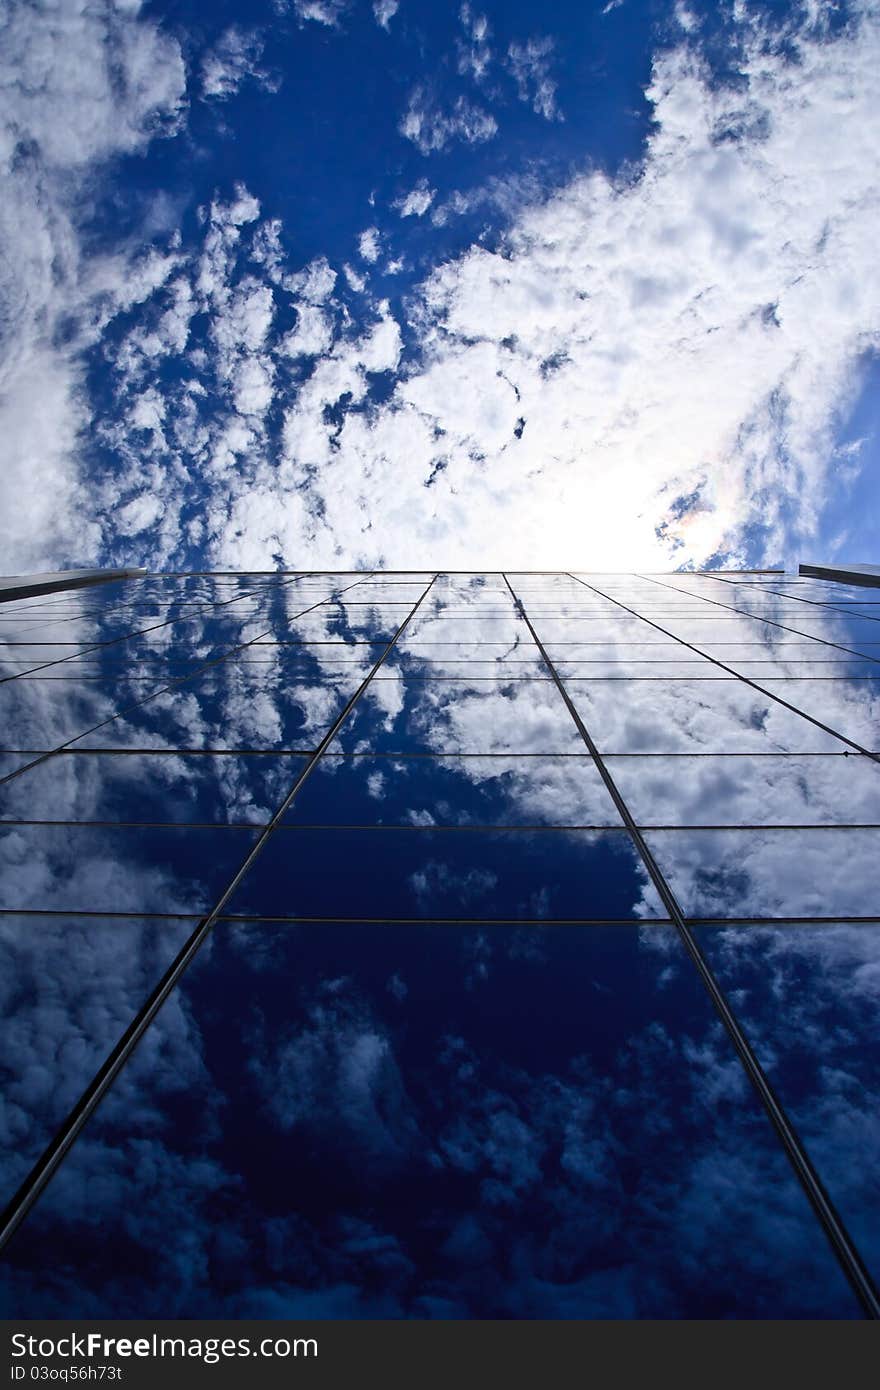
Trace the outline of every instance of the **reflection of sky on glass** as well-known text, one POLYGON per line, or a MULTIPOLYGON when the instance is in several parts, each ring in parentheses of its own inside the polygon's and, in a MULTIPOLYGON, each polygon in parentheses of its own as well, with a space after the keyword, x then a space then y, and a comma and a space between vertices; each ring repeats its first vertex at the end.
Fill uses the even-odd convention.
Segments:
POLYGON ((780 576, 509 575, 517 604, 500 576, 353 575, 157 578, 0 605, 0 777, 33 763, 0 786, 0 924, 5 957, 3 1181, 11 1192, 202 914, 212 911, 324 740, 328 745, 225 906, 214 932, 11 1245, 5 1307, 48 1315, 635 1316, 851 1316, 855 1305, 677 937, 614 801, 528 629, 527 615, 673 893, 700 940, 837 1205, 871 1261, 879 1251, 868 1172, 850 1171, 876 1140, 869 1103, 880 766, 852 746, 875 747, 880 622, 869 590, 780 576))
POLYGON ((700 943, 726 991, 736 1000, 737 1010, 777 1091, 804 1139, 875 1278, 880 1274, 880 1206, 877 1175, 880 1162, 877 1017, 880 946, 876 927, 828 926, 765 929, 750 927, 700 930, 700 943))
POLYGON ((321 933, 264 925, 218 929, 182 987, 181 1015, 156 1025, 169 1066, 137 1059, 17 1241, 15 1307, 36 1297, 44 1310, 283 1316, 698 1316, 853 1315, 854 1306, 718 1026, 674 939, 609 928, 455 930, 327 926, 321 933))

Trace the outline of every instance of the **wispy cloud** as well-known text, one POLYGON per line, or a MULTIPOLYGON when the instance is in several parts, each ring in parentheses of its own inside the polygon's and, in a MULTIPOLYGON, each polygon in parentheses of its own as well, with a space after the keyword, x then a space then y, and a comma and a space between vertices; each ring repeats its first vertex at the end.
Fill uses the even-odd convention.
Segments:
POLYGON ((280 85, 280 78, 261 67, 259 62, 265 46, 265 36, 258 30, 247 31, 232 25, 205 55, 201 64, 202 94, 208 99, 224 100, 233 95, 246 80, 253 80, 270 90, 277 90, 280 85))
POLYGON ((400 133, 415 144, 423 155, 444 150, 451 142, 460 141, 470 144, 483 143, 496 135, 498 128, 497 122, 492 114, 460 94, 451 104, 446 104, 426 85, 418 85, 411 94, 408 107, 399 125, 400 133))
POLYGON ((516 82, 519 99, 529 104, 536 113, 548 120, 563 119, 556 102, 556 84, 551 75, 551 56, 555 46, 552 38, 531 38, 525 43, 512 42, 508 47, 507 63, 516 82))

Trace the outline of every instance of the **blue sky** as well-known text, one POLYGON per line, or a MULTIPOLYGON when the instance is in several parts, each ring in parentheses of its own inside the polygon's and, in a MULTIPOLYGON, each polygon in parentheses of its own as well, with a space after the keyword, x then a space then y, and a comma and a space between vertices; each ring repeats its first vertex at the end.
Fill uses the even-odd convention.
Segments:
POLYGON ((274 0, 263 3, 13 3, 0 21, 2 161, 7 190, 0 213, 0 423, 5 438, 3 571, 120 562, 179 568, 361 565, 647 567, 793 563, 804 557, 876 559, 877 339, 880 304, 873 268, 880 24, 873 0, 844 4, 544 3, 442 5, 419 0, 274 0))

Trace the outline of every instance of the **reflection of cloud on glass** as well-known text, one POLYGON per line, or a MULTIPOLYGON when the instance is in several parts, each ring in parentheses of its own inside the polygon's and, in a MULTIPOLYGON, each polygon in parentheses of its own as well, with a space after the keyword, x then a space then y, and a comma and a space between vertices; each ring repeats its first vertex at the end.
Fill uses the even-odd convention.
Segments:
MULTIPOLYGON (((156 1127, 134 1140, 122 1110, 104 1116, 74 1153, 39 1211, 39 1238, 50 1271, 41 1277, 40 1306, 126 1311, 161 1304, 180 1316, 206 1313, 421 1316, 442 1311, 468 1316, 850 1315, 848 1296, 719 1029, 689 974, 658 996, 655 957, 630 934, 581 932, 572 957, 570 935, 543 935, 544 956, 518 956, 493 936, 494 964, 476 991, 461 991, 461 974, 484 956, 476 932, 466 953, 461 934, 371 941, 367 955, 377 955, 375 985, 367 985, 355 931, 324 946, 257 927, 225 933, 186 985, 187 1009, 201 1019, 202 1058, 189 1083, 194 1122, 156 1127), (500 1048, 484 1021, 506 1005, 519 1043, 500 1048), (74 1240, 81 1271, 75 1287, 55 1251, 74 1240), (123 1274, 109 1263, 121 1240, 139 1253, 123 1274), (233 1009, 216 1004, 231 969, 239 980, 233 1009), (410 991, 389 993, 387 965, 395 959, 410 991), (246 1147, 236 1141, 236 1106, 251 1116, 246 1147), (333 971, 330 959, 340 948, 361 979, 333 971), (450 1026, 448 989, 455 985, 459 1018, 450 1026), (622 997, 617 987, 623 970, 634 986, 622 997), (573 960, 590 963, 567 982, 573 960)), ((128 1114, 170 1115, 167 1094, 153 1071, 136 1062, 126 1080, 128 1114)), ((9 1305, 36 1292, 25 1255, 9 1305)))
POLYGON ((714 928, 700 932, 701 944, 726 989, 736 994, 738 1010, 754 1041, 756 1051, 804 1138, 811 1154, 870 1265, 880 1260, 880 1229, 877 1224, 875 1178, 880 1157, 880 1098, 877 1081, 876 1011, 880 992, 880 941, 876 927, 824 926, 820 927, 714 928))
POLYGON ((876 863, 880 846, 880 830, 793 829, 713 830, 648 831, 645 837, 686 916, 729 917, 878 916, 876 863))
MULTIPOLYGON (((109 924, 71 917, 35 920, 0 915, 0 990, 4 1023, 0 1033, 0 1063, 5 1077, 0 1109, 0 1149, 2 1153, 2 1187, 6 1200, 74 1103, 178 949, 190 929, 188 925, 123 919, 109 924)), ((165 1008, 162 1029, 150 1031, 142 1045, 144 1062, 154 1069, 157 1102, 170 1073, 181 1088, 188 1084, 199 1061, 181 996, 172 996, 165 1008)), ((144 1096, 138 1110, 139 1125, 149 1124, 149 1098, 144 1096)))

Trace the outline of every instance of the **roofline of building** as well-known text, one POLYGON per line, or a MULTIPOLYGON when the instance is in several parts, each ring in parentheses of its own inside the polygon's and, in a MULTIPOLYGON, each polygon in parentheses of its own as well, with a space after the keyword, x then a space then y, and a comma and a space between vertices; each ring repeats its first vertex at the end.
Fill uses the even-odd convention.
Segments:
POLYGON ((0 603, 65 590, 91 586, 127 578, 144 576, 148 572, 140 567, 109 570, 71 570, 20 576, 0 577, 0 603))
POLYGON ((830 580, 866 587, 880 587, 880 566, 864 564, 836 565, 819 565, 800 563, 798 569, 799 575, 830 580))

